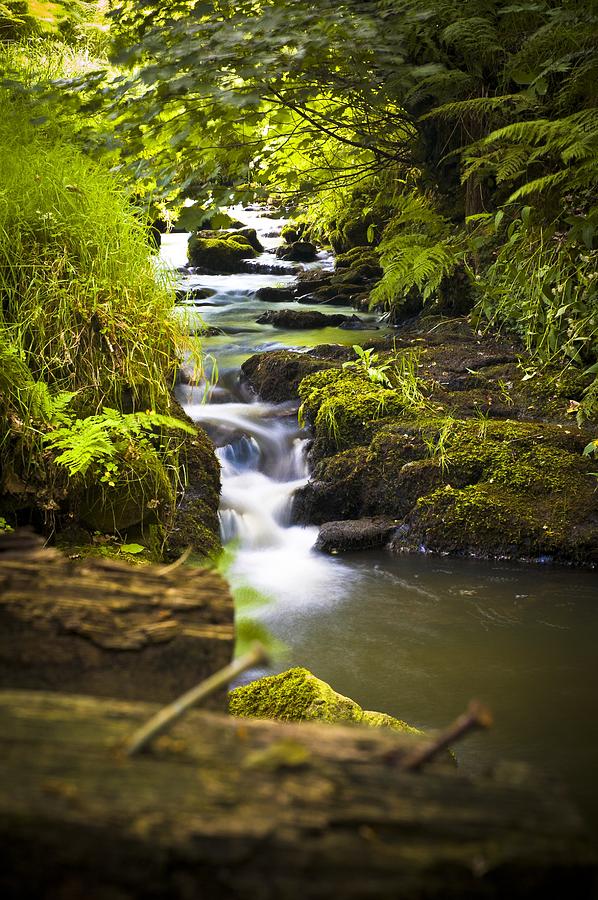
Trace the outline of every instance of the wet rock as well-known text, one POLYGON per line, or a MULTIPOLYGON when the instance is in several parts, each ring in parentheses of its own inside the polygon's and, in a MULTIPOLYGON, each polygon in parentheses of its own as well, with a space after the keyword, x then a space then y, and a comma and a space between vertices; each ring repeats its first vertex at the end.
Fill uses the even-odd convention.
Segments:
POLYGON ((169 558, 177 558, 189 547, 200 557, 214 557, 221 549, 218 511, 220 496, 220 465, 214 451, 214 445, 203 429, 192 421, 178 403, 173 400, 173 415, 195 426, 195 434, 179 434, 180 448, 179 464, 187 477, 187 485, 183 494, 178 497, 174 512, 172 526, 168 533, 164 553, 169 558))
MULTIPOLYGON (((294 495, 293 521, 316 524, 372 516, 390 516, 406 526, 395 542, 396 549, 417 549, 423 545, 431 551, 485 557, 537 558, 550 557, 558 561, 594 564, 598 561, 598 503, 590 472, 592 465, 579 451, 583 439, 571 425, 567 429, 543 422, 464 418, 444 415, 428 407, 419 411, 387 407, 380 416, 365 383, 360 390, 346 379, 359 376, 340 370, 310 375, 299 387, 306 418, 315 424, 315 439, 309 456, 315 464, 311 482, 294 495)), ((377 388, 380 402, 385 403, 381 388, 377 388)))
POLYGON ((176 303, 182 303, 200 305, 200 302, 208 299, 216 294, 216 290, 209 288, 179 288, 175 294, 176 303))
POLYGON ((204 237, 201 232, 191 236, 188 243, 189 260, 192 265, 208 272, 230 274, 245 271, 245 261, 253 258, 258 254, 246 237, 232 233, 224 237, 204 237))
POLYGON ((380 327, 372 322, 366 322, 357 316, 353 315, 344 322, 339 325, 339 328, 346 330, 376 330, 380 327))
POLYGON ((385 713, 365 711, 353 700, 338 693, 329 685, 304 668, 294 668, 277 675, 263 678, 229 692, 229 711, 233 716, 291 721, 321 721, 331 723, 350 723, 372 727, 385 727, 393 730, 417 735, 423 732, 385 713))
POLYGON ((295 298, 294 287, 284 287, 266 286, 257 290, 255 295, 258 300, 266 302, 292 302, 295 298))
POLYGON ((258 253, 264 252, 264 248, 260 241, 254 228, 244 227, 232 233, 233 238, 237 240, 240 238, 245 238, 252 248, 258 253))
POLYGON ((260 274, 284 276, 289 275, 297 275, 300 269, 296 266, 281 260, 270 263, 254 259, 246 261, 243 271, 260 274))
POLYGON ((328 272, 323 272, 317 273, 309 271, 298 274, 295 292, 298 297, 309 295, 314 293, 329 283, 332 277, 332 273, 328 272))
POLYGON ((280 259, 298 262, 311 262, 315 260, 317 256, 317 248, 315 244, 305 241, 297 241, 287 246, 282 246, 277 249, 276 256, 280 259))
POLYGON ((397 528, 398 523, 394 520, 381 517, 365 517, 360 519, 331 522, 326 522, 321 528, 314 549, 318 551, 330 554, 385 546, 392 537, 397 528))
POLYGON ((269 324, 279 328, 296 329, 314 329, 347 325, 353 328, 359 328, 365 325, 358 317, 341 314, 326 314, 315 311, 284 309, 282 310, 271 310, 264 313, 255 321, 259 324, 269 324))
POLYGON ((323 369, 338 366, 336 362, 319 359, 315 359, 304 353, 282 350, 256 354, 243 363, 241 368, 243 376, 255 392, 265 401, 275 403, 297 399, 298 386, 305 376, 312 373, 323 369))
POLYGON ((287 244, 292 244, 298 242, 300 237, 299 230, 292 225, 284 226, 281 232, 281 236, 287 244))

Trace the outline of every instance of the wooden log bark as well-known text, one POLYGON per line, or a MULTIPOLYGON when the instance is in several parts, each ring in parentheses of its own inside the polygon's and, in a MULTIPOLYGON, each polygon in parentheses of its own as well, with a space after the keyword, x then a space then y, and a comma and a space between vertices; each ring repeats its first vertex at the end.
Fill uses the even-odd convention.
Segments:
POLYGON ((595 895, 596 862, 587 849, 578 815, 558 792, 533 783, 522 768, 503 768, 491 777, 474 777, 439 762, 419 774, 400 771, 400 760, 419 738, 371 729, 239 719, 196 710, 157 742, 151 753, 128 760, 118 753, 126 738, 157 709, 155 705, 46 693, 0 692, 0 779, 5 788, 0 797, 0 888, 3 898, 126 900, 133 898, 259 900, 306 900, 334 897, 445 900, 468 898, 546 899, 549 895, 589 899, 595 895))
MULTIPOLYGON (((231 661, 234 644, 234 613, 232 600, 225 581, 213 571, 183 567, 172 569, 149 566, 132 567, 126 564, 98 559, 70 560, 53 550, 45 550, 34 539, 20 539, 12 542, 0 541, 0 687, 53 690, 163 702, 167 702, 231 661)), ((223 693, 212 701, 216 708, 223 708, 223 693)))

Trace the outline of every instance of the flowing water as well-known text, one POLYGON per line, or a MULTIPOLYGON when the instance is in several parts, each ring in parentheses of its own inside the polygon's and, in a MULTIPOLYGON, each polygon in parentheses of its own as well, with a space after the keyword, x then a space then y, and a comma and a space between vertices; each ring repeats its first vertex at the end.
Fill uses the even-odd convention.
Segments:
MULTIPOLYGON (((254 352, 283 348, 303 349, 323 343, 354 344, 356 334, 336 328, 310 331, 284 331, 254 322, 264 310, 289 306, 256 301, 255 292, 261 286, 291 284, 294 277, 283 272, 212 276, 184 275, 183 285, 215 290, 202 306, 186 306, 192 325, 202 321, 225 332, 203 340, 205 349, 217 359, 219 377, 206 405, 203 389, 180 385, 177 394, 191 416, 205 427, 216 443, 223 479, 221 517, 223 540, 235 543, 234 561, 229 576, 234 587, 248 586, 263 594, 263 604, 250 612, 288 647, 278 669, 301 664, 368 709, 383 710, 424 728, 442 727, 460 713, 473 696, 483 700, 494 710, 495 726, 490 733, 471 737, 458 750, 460 764, 480 772, 500 759, 522 760, 565 783, 598 829, 598 786, 595 778, 598 747, 596 688, 598 681, 598 577, 596 573, 545 566, 434 557, 430 555, 393 556, 380 550, 329 558, 312 552, 318 529, 289 526, 291 493, 308 479, 305 458, 306 437, 297 426, 296 406, 258 403, 241 383, 239 367, 254 352)), ((259 212, 237 211, 233 213, 257 230, 268 251, 256 262, 272 265, 282 223, 265 217, 259 212)), ((180 266, 186 262, 186 235, 167 235, 161 255, 170 265, 180 266)), ((333 266, 331 258, 324 253, 309 268, 333 266)), ((373 330, 357 335, 363 345, 381 332, 373 330)), ((332 312, 349 310, 303 305, 299 308, 332 312)))

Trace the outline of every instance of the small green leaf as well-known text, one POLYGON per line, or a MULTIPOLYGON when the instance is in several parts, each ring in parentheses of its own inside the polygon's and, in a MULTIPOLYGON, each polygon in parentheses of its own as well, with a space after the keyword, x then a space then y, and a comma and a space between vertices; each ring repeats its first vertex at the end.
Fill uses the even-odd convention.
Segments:
POLYGON ((139 544, 135 543, 121 545, 120 550, 121 553, 130 554, 134 555, 143 552, 146 548, 139 544))

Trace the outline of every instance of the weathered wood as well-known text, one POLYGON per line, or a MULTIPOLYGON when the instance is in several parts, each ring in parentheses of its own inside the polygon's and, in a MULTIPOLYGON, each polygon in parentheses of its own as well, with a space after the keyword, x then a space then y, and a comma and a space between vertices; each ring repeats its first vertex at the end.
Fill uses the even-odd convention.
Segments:
POLYGON ((399 762, 418 738, 370 729, 243 720, 196 710, 157 742, 151 753, 130 759, 118 752, 129 735, 158 708, 154 705, 43 693, 7 692, 0 694, 0 779, 5 788, 0 799, 0 889, 4 898, 84 898, 91 900, 230 898, 266 900, 342 897, 456 900, 463 898, 542 898, 560 896, 587 898, 594 896, 596 866, 584 842, 578 815, 557 792, 533 784, 523 770, 504 769, 491 777, 474 777, 437 763, 423 773, 403 772, 399 762))
MULTIPOLYGON (((0 687, 53 690, 167 702, 231 661, 234 643, 234 613, 232 600, 225 581, 213 571, 183 567, 133 566, 99 559, 69 560, 56 551, 41 549, 38 543, 1 543, 0 552, 0 687)), ((212 701, 222 709, 223 693, 212 701)))

